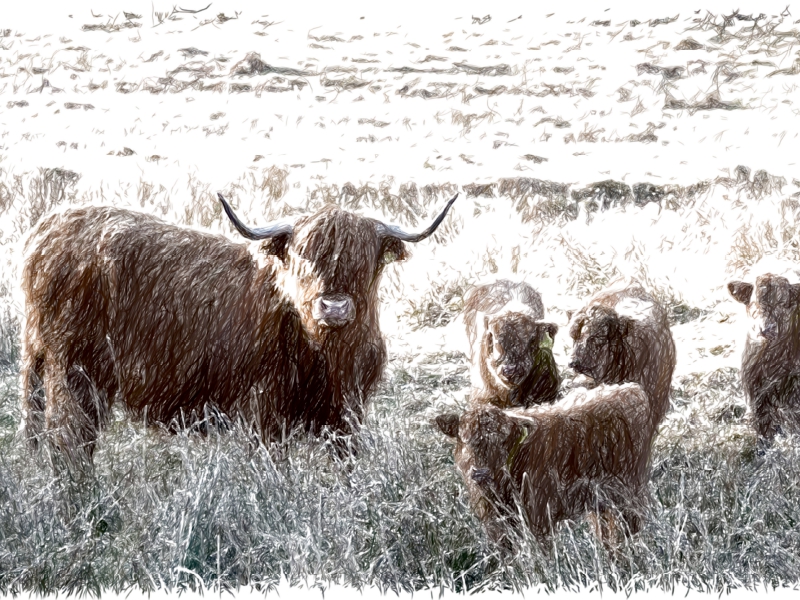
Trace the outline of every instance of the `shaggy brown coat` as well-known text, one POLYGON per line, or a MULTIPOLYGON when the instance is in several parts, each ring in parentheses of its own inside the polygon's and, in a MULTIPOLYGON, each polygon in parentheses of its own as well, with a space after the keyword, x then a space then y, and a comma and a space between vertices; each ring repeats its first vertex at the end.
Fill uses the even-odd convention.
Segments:
POLYGON ((800 430, 800 284, 790 284, 786 278, 771 274, 765 274, 756 278, 755 289, 753 284, 737 281, 728 284, 729 291, 736 300, 746 305, 750 324, 742 360, 741 376, 746 398, 752 412, 752 423, 758 435, 767 440, 772 439, 779 431, 794 432, 800 430))
POLYGON ((468 339, 470 343, 472 392, 470 398, 471 405, 492 404, 501 408, 522 407, 551 402, 556 399, 560 383, 560 376, 552 354, 552 342, 558 329, 555 324, 542 322, 544 310, 539 293, 526 283, 500 280, 494 283, 474 287, 466 294, 464 317, 468 339))
POLYGON ((297 426, 316 433, 325 427, 347 432, 362 419, 367 400, 377 384, 387 358, 378 320, 378 286, 384 263, 407 257, 404 243, 379 222, 330 207, 303 219, 262 243, 262 264, 243 246, 220 236, 171 225, 145 214, 108 207, 86 207, 49 215, 37 224, 27 242, 22 282, 26 303, 23 415, 26 434, 35 442, 42 432, 68 454, 82 450, 90 459, 99 429, 105 424, 112 402, 119 399, 132 414, 170 425, 203 414, 207 404, 254 427, 265 440, 278 439, 297 426))
POLYGON ((510 526, 519 526, 517 516, 521 509, 528 526, 540 542, 544 542, 555 524, 562 520, 576 518, 588 512, 605 512, 611 504, 620 508, 630 531, 635 532, 640 528, 640 514, 648 500, 647 477, 652 435, 647 434, 651 408, 646 393, 637 383, 618 386, 600 386, 591 390, 578 389, 554 405, 521 410, 503 410, 488 406, 471 409, 459 417, 453 414, 437 417, 436 424, 447 435, 456 438, 455 462, 464 479, 472 507, 493 542, 503 543, 510 526))
POLYGON ((669 407, 670 386, 676 363, 676 352, 666 312, 650 293, 644 290, 637 281, 613 285, 593 296, 584 308, 573 316, 570 332, 574 345, 570 366, 578 373, 588 376, 598 384, 638 383, 647 394, 651 406, 649 428, 653 434, 664 418, 669 407))

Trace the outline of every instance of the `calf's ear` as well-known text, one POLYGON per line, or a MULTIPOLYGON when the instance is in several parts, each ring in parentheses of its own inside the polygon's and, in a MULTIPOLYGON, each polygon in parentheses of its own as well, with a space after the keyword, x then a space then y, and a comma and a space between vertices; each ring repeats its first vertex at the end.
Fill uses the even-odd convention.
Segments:
POLYGON ((456 413, 449 413, 447 414, 439 415, 435 419, 436 426, 446 435, 449 437, 458 437, 459 417, 456 413))
POLYGON ((583 326, 585 325, 586 319, 585 317, 580 317, 582 318, 577 319, 570 324, 569 334, 573 341, 577 341, 581 336, 583 326))
POLYGON ((553 323, 544 323, 545 326, 544 331, 553 341, 558 331, 558 326, 553 323))
POLYGON ((739 281, 729 282, 727 287, 729 292, 735 300, 746 305, 750 303, 750 301, 754 287, 752 284, 739 281))

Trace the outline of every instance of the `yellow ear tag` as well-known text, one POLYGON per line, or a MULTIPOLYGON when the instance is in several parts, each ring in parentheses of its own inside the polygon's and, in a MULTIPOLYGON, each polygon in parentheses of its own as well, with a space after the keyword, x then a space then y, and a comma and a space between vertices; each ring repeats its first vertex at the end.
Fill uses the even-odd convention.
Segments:
POLYGON ((541 340, 539 348, 542 349, 552 349, 554 345, 553 339, 546 332, 542 340, 541 340))

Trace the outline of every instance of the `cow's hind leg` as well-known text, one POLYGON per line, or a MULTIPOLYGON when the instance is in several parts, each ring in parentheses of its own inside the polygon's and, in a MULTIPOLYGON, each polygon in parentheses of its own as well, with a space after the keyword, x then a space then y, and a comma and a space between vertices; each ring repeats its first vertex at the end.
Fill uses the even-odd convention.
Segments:
POLYGON ((106 423, 108 412, 108 397, 99 391, 83 367, 77 365, 65 366, 54 364, 47 369, 45 386, 47 399, 45 411, 45 434, 51 447, 73 467, 90 465, 99 429, 106 423))
POLYGON ((22 413, 22 434, 33 449, 37 448, 44 427, 45 413, 45 393, 44 386, 45 358, 43 352, 37 352, 27 359, 23 368, 23 394, 21 403, 22 413))

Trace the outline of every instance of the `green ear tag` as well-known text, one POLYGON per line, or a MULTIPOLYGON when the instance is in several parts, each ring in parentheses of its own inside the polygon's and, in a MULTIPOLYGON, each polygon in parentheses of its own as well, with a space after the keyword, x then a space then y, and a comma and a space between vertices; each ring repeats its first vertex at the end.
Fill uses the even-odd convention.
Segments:
POLYGON ((554 341, 549 335, 548 333, 545 333, 544 338, 541 340, 539 348, 542 349, 552 349, 554 345, 554 341))

